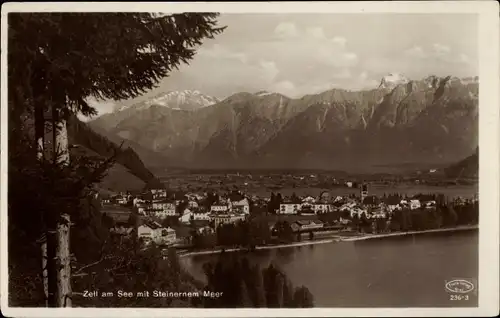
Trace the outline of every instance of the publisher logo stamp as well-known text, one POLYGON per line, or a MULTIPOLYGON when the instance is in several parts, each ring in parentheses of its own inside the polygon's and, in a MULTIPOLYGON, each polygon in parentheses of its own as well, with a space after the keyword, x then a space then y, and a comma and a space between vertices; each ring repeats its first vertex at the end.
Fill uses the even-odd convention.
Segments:
POLYGON ((474 291, 475 287, 474 283, 464 279, 454 279, 456 280, 447 281, 445 284, 445 288, 449 293, 458 294, 467 294, 473 291, 474 291))

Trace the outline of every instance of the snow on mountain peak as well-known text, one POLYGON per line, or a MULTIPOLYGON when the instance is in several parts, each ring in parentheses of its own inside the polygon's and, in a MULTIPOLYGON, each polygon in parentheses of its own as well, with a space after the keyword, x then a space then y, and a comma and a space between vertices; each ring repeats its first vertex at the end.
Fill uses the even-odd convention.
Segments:
POLYGON ((142 109, 146 109, 154 105, 157 106, 161 106, 176 110, 187 110, 189 111, 213 105, 220 101, 218 98, 202 94, 199 90, 184 90, 182 91, 175 91, 163 92, 145 101, 132 105, 127 105, 115 108, 114 112, 119 112, 129 108, 142 109))
POLYGON ((197 108, 209 106, 214 104, 219 101, 217 98, 203 94, 199 91, 195 90, 185 90, 183 91, 173 91, 165 93, 162 93, 151 99, 145 102, 145 105, 158 105, 167 107, 172 108, 183 108, 182 105, 184 104, 188 104, 192 105, 187 108, 194 108, 192 106, 199 106, 197 108))
POLYGON ((255 94, 255 95, 261 97, 259 96, 264 96, 271 95, 274 93, 270 92, 263 90, 264 91, 260 91, 256 93, 255 94))
POLYGON ((388 75, 384 76, 381 80, 379 87, 388 88, 393 88, 398 85, 401 84, 405 84, 409 82, 409 81, 406 77, 401 74, 397 73, 389 73, 388 75))

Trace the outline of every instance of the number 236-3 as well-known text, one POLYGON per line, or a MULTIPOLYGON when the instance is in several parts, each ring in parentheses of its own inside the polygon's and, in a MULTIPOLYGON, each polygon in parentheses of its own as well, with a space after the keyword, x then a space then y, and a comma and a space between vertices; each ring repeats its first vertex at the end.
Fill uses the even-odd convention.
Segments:
POLYGON ((467 295, 461 295, 451 294, 453 295, 449 295, 449 300, 454 301, 465 301, 469 300, 469 296, 467 295))

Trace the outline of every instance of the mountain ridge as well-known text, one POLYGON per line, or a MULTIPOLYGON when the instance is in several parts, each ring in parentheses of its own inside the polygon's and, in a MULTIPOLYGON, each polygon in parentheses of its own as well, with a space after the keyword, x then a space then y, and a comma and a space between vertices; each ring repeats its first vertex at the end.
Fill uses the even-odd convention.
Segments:
POLYGON ((171 165, 191 167, 253 167, 320 168, 382 164, 395 159, 446 162, 453 162, 470 154, 477 145, 478 77, 463 79, 450 76, 445 77, 429 76, 418 81, 405 79, 393 86, 387 85, 369 90, 352 91, 336 88, 317 94, 311 94, 293 99, 277 93, 262 92, 252 93, 236 93, 208 107, 204 107, 191 111, 173 109, 153 105, 145 109, 102 116, 89 122, 90 126, 130 140, 145 148, 162 154, 171 165))

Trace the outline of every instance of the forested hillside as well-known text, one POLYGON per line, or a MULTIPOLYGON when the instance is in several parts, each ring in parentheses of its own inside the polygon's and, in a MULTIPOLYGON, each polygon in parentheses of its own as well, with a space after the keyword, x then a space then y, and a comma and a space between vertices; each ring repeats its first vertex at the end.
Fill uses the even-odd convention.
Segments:
POLYGON ((450 178, 477 178, 479 175, 479 148, 477 147, 475 152, 471 155, 464 159, 452 165, 445 169, 445 175, 450 178))
POLYGON ((121 187, 126 186, 136 188, 140 185, 140 181, 149 186, 161 186, 159 180, 145 166, 141 159, 133 149, 127 146, 122 148, 105 137, 95 132, 82 122, 75 116, 70 116, 68 123, 68 134, 69 142, 73 147, 72 154, 76 155, 83 154, 87 155, 92 154, 107 158, 113 156, 116 150, 117 153, 115 166, 108 172, 107 177, 103 181, 107 188, 115 188, 117 191, 126 190, 121 187))

